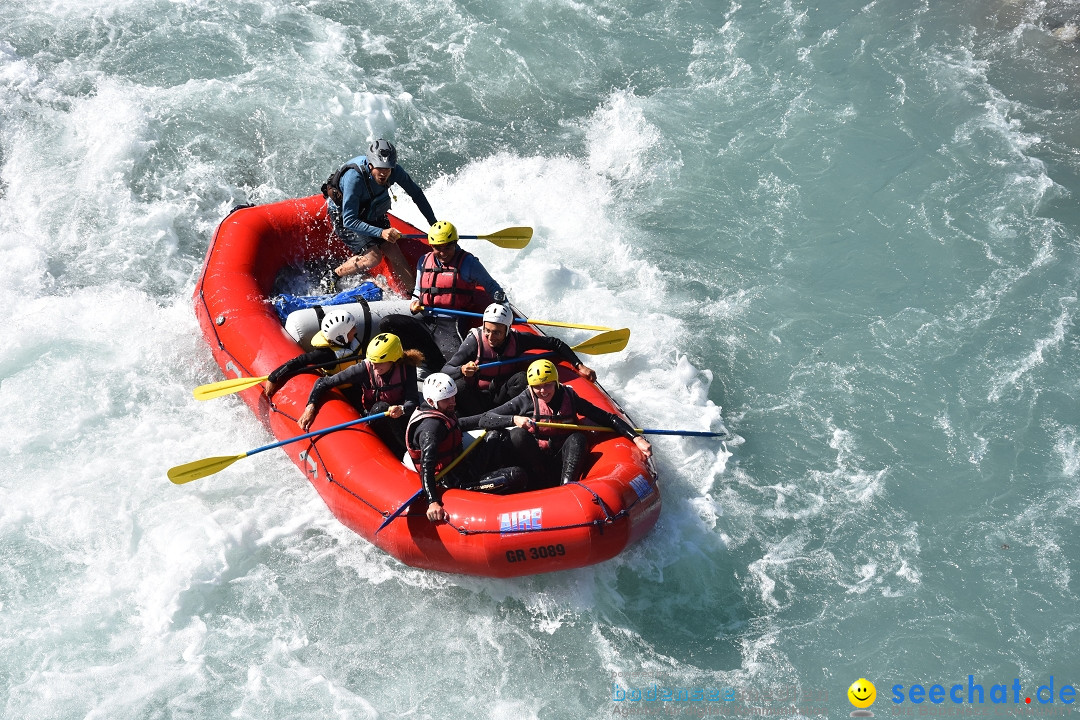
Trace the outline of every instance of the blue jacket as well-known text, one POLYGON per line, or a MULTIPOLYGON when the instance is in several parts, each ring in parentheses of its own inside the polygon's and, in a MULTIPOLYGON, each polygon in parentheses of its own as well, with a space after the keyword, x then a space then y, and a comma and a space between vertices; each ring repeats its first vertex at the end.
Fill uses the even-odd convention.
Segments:
MULTIPOLYGON (((364 170, 363 176, 354 170, 345 171, 339 182, 342 195, 342 209, 338 207, 329 197, 326 202, 332 211, 339 211, 346 230, 369 237, 381 238, 383 228, 375 223, 381 223, 391 205, 389 187, 380 185, 371 177, 366 156, 362 155, 352 159, 347 164, 355 164, 364 170)), ((429 224, 434 224, 437 220, 423 191, 399 164, 391 170, 389 185, 398 184, 412 199, 429 224)))

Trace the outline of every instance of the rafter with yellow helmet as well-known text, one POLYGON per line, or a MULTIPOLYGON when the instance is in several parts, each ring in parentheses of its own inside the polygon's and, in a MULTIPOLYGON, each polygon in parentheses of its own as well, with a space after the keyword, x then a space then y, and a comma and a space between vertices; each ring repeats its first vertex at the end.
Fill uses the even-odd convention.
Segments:
POLYGON ((448 244, 463 239, 474 239, 485 240, 499 247, 509 249, 523 249, 528 245, 533 235, 533 227, 511 227, 488 234, 480 235, 460 235, 453 224, 446 221, 439 221, 432 226, 428 234, 406 234, 401 237, 416 239, 427 239, 430 245, 448 244))

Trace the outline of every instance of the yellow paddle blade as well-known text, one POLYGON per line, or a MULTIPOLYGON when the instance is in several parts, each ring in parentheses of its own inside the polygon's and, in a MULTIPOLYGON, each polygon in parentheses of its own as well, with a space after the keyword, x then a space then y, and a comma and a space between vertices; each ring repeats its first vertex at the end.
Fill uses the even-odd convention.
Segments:
POLYGON ((228 467, 239 459, 246 457, 248 453, 242 453, 238 455, 211 457, 177 466, 170 469, 167 474, 170 480, 175 484, 183 484, 218 472, 228 467))
POLYGON ((529 243, 533 234, 533 228, 529 227, 510 227, 488 235, 478 235, 476 239, 483 239, 493 243, 499 247, 511 249, 524 249, 529 243))
POLYGON ((267 380, 268 376, 257 377, 237 378, 225 380, 196 387, 193 391, 194 397, 199 400, 207 400, 242 391, 267 380))
POLYGON ((592 354, 603 354, 623 351, 628 343, 631 331, 627 328, 602 333, 571 348, 577 353, 592 354))

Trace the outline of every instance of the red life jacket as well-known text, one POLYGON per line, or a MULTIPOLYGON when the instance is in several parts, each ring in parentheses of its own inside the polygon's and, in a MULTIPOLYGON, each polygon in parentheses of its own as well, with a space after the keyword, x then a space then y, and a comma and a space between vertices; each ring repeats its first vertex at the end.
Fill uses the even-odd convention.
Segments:
POLYGON ((362 402, 365 408, 370 409, 376 402, 383 401, 392 406, 403 404, 405 399, 406 370, 404 362, 400 361, 394 363, 394 367, 385 375, 379 375, 374 368, 374 363, 368 360, 364 360, 368 383, 363 389, 362 402))
MULTIPOLYGON (((506 340, 501 351, 496 351, 487 340, 483 333, 482 326, 470 330, 477 343, 478 350, 475 362, 481 364, 517 358, 521 354, 517 348, 517 335, 513 330, 508 330, 506 340)), ((473 378, 479 388, 486 391, 496 379, 506 379, 522 369, 512 363, 491 368, 480 368, 473 378)))
POLYGON ((420 275, 417 279, 417 287, 419 291, 421 304, 427 307, 432 307, 482 312, 487 294, 482 287, 465 281, 460 272, 461 265, 470 255, 459 247, 450 262, 439 265, 433 252, 429 252, 425 255, 420 275))
POLYGON ((448 432, 437 448, 437 457, 435 471, 439 472, 453 461, 460 454, 462 447, 462 432, 456 419, 449 416, 433 408, 421 406, 412 415, 407 426, 405 437, 406 448, 415 466, 419 470, 421 459, 421 450, 415 443, 413 436, 413 430, 423 420, 429 418, 435 418, 442 421, 448 432))
MULTIPOLYGON (((578 418, 574 409, 575 391, 569 386, 559 384, 552 399, 557 407, 552 407, 538 398, 531 386, 529 390, 533 402, 532 419, 536 421, 576 424, 578 418)), ((543 450, 550 448, 555 440, 563 439, 575 431, 557 428, 537 427, 536 432, 538 445, 543 450)))

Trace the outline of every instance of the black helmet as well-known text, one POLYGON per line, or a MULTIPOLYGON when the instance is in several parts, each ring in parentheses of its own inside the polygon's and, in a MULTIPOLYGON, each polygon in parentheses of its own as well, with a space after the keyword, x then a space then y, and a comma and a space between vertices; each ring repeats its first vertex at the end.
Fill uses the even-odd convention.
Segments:
POLYGON ((380 138, 371 143, 368 148, 366 156, 368 161, 369 166, 377 168, 393 169, 397 163, 397 153, 394 145, 384 139, 380 138))

